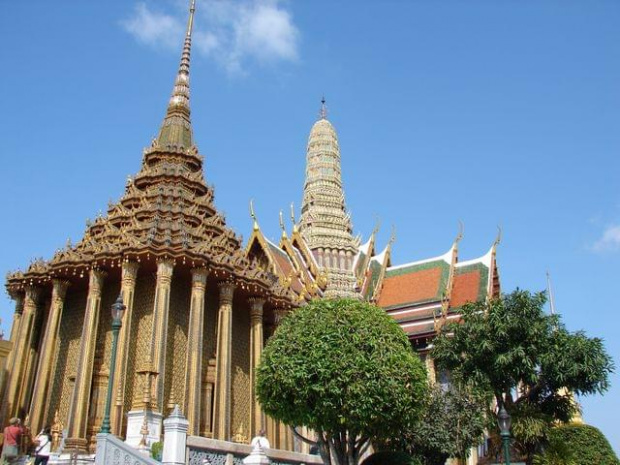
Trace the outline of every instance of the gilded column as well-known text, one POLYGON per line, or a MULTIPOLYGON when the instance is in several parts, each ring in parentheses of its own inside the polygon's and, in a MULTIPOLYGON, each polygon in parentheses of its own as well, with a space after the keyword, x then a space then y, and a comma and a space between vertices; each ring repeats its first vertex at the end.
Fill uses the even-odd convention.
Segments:
POLYGON ((261 298, 249 298, 250 308, 250 318, 251 322, 250 335, 250 375, 252 402, 252 410, 250 432, 251 437, 256 436, 265 427, 264 422, 264 416, 256 395, 256 373, 262 352, 263 348, 263 309, 265 300, 261 298))
POLYGON ((164 399, 165 373, 167 339, 170 296, 171 283, 174 265, 174 261, 170 260, 159 260, 157 264, 157 272, 152 334, 151 359, 156 371, 155 391, 153 397, 156 407, 163 415, 164 399))
POLYGON ((11 297, 15 302, 15 307, 13 321, 11 329, 10 339, 12 348, 9 354, 6 366, 7 367, 8 381, 9 384, 3 394, 3 399, 0 417, 3 425, 8 424, 8 420, 11 415, 11 407, 14 403, 14 400, 11 396, 11 381, 14 368, 21 330, 22 317, 24 308, 24 294, 21 292, 11 292, 11 297))
POLYGON ((220 297, 218 318, 217 341, 216 364, 215 410, 214 421, 214 438, 222 440, 230 440, 231 430, 231 361, 232 339, 232 304, 235 285, 231 282, 225 281, 219 283, 220 297))
POLYGON ((185 397, 185 407, 186 417, 189 422, 188 434, 193 435, 198 435, 200 430, 201 397, 203 341, 204 321, 205 294, 208 271, 203 268, 192 269, 192 281, 190 315, 188 333, 185 397))
POLYGON ((92 382, 93 366, 97 336, 103 282, 106 274, 103 270, 91 269, 89 279, 89 286, 82 332, 81 336, 78 363, 68 419, 68 437, 66 441, 66 449, 87 452, 86 430, 92 382))
POLYGON ((11 371, 7 395, 8 407, 8 416, 17 416, 20 412, 19 397, 23 388, 23 381, 28 349, 30 345, 40 292, 40 288, 31 286, 26 286, 23 307, 23 311, 19 325, 19 330, 15 330, 17 338, 13 347, 14 354, 12 362, 13 366, 11 371))
POLYGON ((61 279, 54 279, 52 293, 50 311, 44 335, 40 358, 32 399, 30 414, 31 430, 38 431, 44 426, 46 410, 46 401, 48 389, 50 382, 53 360, 58 338, 59 326, 62 315, 66 293, 71 282, 61 279))
POLYGON ((125 397, 125 388, 127 380, 127 362, 131 337, 133 306, 136 281, 139 265, 137 262, 126 261, 122 265, 121 290, 123 302, 126 307, 123 324, 120 331, 118 344, 117 367, 114 384, 115 399, 111 413, 111 433, 120 436, 122 432, 123 422, 123 413, 125 397))

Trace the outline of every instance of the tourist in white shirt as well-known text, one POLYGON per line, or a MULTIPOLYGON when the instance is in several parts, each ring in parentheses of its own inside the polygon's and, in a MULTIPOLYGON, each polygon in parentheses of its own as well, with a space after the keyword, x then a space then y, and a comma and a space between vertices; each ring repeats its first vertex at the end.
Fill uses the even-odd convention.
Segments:
POLYGON ((39 434, 35 439, 35 460, 34 465, 47 465, 51 451, 51 441, 50 428, 46 426, 39 434))

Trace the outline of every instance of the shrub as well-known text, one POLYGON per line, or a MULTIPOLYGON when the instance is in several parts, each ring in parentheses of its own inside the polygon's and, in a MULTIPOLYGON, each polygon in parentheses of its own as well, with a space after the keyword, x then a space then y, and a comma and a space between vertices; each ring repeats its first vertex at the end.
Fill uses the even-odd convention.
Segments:
POLYGON ((596 428, 590 425, 574 424, 568 424, 552 428, 549 434, 550 444, 557 440, 568 446, 571 450, 574 461, 580 465, 620 465, 620 462, 614 452, 605 436, 596 428))
POLYGON ((163 443, 161 442, 154 442, 151 446, 151 457, 158 461, 162 461, 163 443))

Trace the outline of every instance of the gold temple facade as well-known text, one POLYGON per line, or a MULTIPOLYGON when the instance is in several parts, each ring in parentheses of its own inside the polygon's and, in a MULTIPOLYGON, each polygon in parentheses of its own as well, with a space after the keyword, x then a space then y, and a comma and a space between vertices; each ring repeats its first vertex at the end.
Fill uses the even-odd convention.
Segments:
POLYGON ((120 293, 126 308, 118 345, 118 364, 114 381, 111 417, 112 433, 121 436, 129 435, 128 417, 153 418, 160 422, 178 404, 189 421, 189 434, 243 442, 266 426, 270 430, 272 444, 282 448, 292 448, 291 434, 263 416, 253 393, 253 376, 266 337, 270 335, 281 317, 294 305, 292 292, 279 284, 278 278, 247 257, 238 236, 226 226, 225 219, 213 205, 214 190, 206 184, 203 174, 203 158, 195 145, 190 116, 189 74, 194 8, 192 1, 182 54, 170 101, 158 135, 144 151, 141 170, 126 182, 125 192, 118 202, 109 204, 106 214, 88 223, 82 239, 76 244, 69 243, 48 261, 37 260, 24 271, 8 273, 6 288, 16 303, 11 337, 14 347, 7 361, 9 376, 0 413, 3 422, 14 415, 27 419, 32 432, 52 423, 55 431, 66 431, 65 450, 92 451, 103 418, 110 368, 112 337, 110 307, 120 293))

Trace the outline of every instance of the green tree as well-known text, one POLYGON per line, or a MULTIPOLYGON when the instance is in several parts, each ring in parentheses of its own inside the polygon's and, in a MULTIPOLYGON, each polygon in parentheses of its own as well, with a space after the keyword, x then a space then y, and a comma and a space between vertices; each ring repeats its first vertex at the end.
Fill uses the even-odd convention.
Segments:
POLYGON ((550 444, 558 444, 563 448, 569 450, 574 463, 581 465, 620 465, 618 458, 613 450, 606 437, 595 427, 589 425, 579 424, 567 424, 557 426, 551 429, 549 433, 549 440, 550 444))
POLYGON ((317 300, 293 312, 285 318, 265 347, 257 373, 257 396, 266 414, 291 426, 306 426, 315 431, 320 452, 325 464, 356 465, 371 441, 381 441, 398 436, 418 419, 423 406, 423 401, 427 386, 425 369, 417 356, 412 350, 405 334, 395 321, 378 307, 355 300, 317 300))
POLYGON ((464 305, 462 322, 448 325, 436 339, 432 353, 440 368, 450 371, 455 382, 469 385, 493 395, 498 405, 504 405, 513 418, 512 433, 516 440, 516 446, 530 463, 535 452, 539 450, 553 422, 568 422, 577 408, 571 393, 585 395, 605 392, 609 385, 608 377, 615 367, 600 338, 589 338, 582 332, 570 332, 562 325, 559 316, 546 314, 543 307, 546 302, 546 294, 518 290, 493 300, 464 305))
POLYGON ((470 449, 482 442, 485 429, 488 421, 485 413, 488 405, 488 399, 477 395, 469 391, 453 386, 446 390, 436 387, 432 389, 427 397, 422 418, 405 435, 406 446, 410 453, 419 458, 424 465, 443 465, 448 458, 466 459, 469 455, 470 449))

